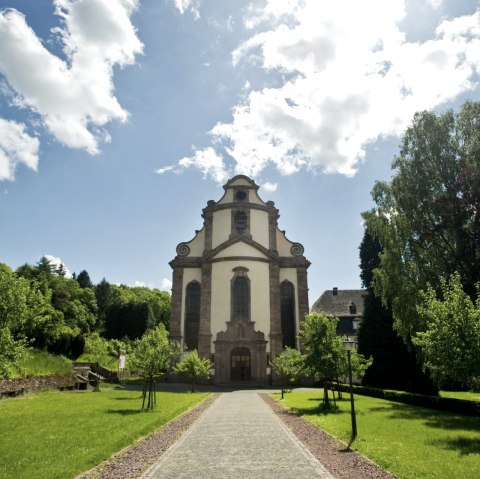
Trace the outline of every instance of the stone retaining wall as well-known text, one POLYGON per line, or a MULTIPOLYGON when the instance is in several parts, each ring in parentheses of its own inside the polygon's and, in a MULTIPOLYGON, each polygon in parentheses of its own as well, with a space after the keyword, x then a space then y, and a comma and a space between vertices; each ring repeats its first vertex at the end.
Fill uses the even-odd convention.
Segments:
POLYGON ((50 389, 54 389, 73 388, 75 384, 75 376, 71 373, 60 375, 55 375, 40 377, 29 377, 10 380, 0 380, 0 394, 8 392, 19 392, 36 391, 50 389))

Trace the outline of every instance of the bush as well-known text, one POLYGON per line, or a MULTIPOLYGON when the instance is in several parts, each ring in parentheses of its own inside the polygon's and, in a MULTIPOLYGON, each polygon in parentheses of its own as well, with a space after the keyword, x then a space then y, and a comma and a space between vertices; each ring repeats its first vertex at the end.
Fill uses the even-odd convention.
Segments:
POLYGON ((53 343, 48 346, 47 351, 53 354, 62 355, 74 359, 78 358, 79 356, 83 354, 85 347, 85 338, 81 334, 75 335, 71 333, 66 333, 61 334, 53 343))
MULTIPOLYGON (((461 399, 451 398, 446 398, 438 396, 430 396, 411 393, 401 391, 387 390, 376 388, 360 386, 353 386, 354 392, 356 394, 379 398, 427 408, 434 409, 472 416, 480 416, 480 403, 478 402, 461 399)), ((349 392, 349 385, 341 384, 340 389, 345 392, 349 392)))

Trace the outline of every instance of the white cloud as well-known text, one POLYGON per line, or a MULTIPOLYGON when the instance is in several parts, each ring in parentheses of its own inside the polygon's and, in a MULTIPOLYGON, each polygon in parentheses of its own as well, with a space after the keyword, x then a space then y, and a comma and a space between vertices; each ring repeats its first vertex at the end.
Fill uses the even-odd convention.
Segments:
POLYGON ((70 271, 59 257, 54 257, 56 256, 46 254, 45 257, 50 263, 50 264, 56 268, 57 268, 61 265, 62 265, 66 273, 65 275, 68 279, 72 277, 72 273, 70 271))
POLYGON ((264 190, 268 192, 274 192, 277 190, 278 184, 276 183, 266 182, 262 185, 261 185, 264 190))
MULTIPOLYGON (((477 88, 480 60, 480 12, 439 22, 434 36, 423 42, 408 42, 399 25, 406 20, 405 0, 359 2, 355 0, 339 2, 319 2, 315 0, 268 0, 261 9, 251 7, 244 23, 253 34, 232 53, 233 64, 247 76, 260 57, 266 80, 275 74, 280 86, 259 88, 251 91, 233 108, 232 121, 215 125, 210 132, 216 153, 227 152, 223 159, 224 171, 258 176, 268 165, 274 165, 281 174, 289 175, 303 168, 329 173, 337 173, 352 176, 365 155, 366 146, 382 137, 402 134, 416 111, 435 108, 454 99, 460 94, 477 88)), ((195 166, 204 171, 204 165, 196 161, 205 155, 206 150, 196 150, 192 158, 180 160, 184 166, 195 166)))
POLYGON ((155 172, 160 175, 168 172, 172 172, 178 174, 182 173, 185 169, 193 166, 200 170, 206 179, 208 177, 219 183, 223 183, 228 179, 229 175, 225 167, 222 156, 215 151, 213 147, 209 147, 204 149, 196 149, 193 147, 195 151, 192 157, 185 157, 179 161, 177 165, 171 165, 157 169, 155 172))
POLYGON ((183 14, 190 10, 196 20, 200 18, 200 6, 201 0, 174 0, 174 4, 181 14, 183 14))
POLYGON ((160 289, 166 291, 171 291, 172 286, 172 282, 170 279, 166 278, 164 278, 163 280, 162 278, 160 289))
POLYGON ((114 95, 113 68, 116 64, 121 67, 134 63, 136 55, 141 53, 143 47, 129 18, 138 5, 138 0, 53 0, 55 12, 62 20, 62 26, 54 31, 62 43, 65 56, 65 61, 47 50, 41 40, 29 26, 23 14, 14 9, 0 10, 0 69, 13 93, 13 104, 21 108, 28 109, 38 115, 43 125, 58 141, 70 147, 84 149, 93 155, 99 151, 99 141, 108 141, 108 135, 103 128, 109 122, 115 120, 125 122, 129 115, 120 105, 114 95))
POLYGON ((39 140, 27 134, 25 125, 12 121, 8 121, 0 118, 0 180, 13 180, 16 167, 20 162, 32 169, 37 171, 38 159, 39 140))

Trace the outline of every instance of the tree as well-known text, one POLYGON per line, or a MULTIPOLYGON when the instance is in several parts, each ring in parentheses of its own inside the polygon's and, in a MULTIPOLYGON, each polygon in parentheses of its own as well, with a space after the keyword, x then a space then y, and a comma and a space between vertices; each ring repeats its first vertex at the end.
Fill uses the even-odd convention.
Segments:
POLYGON ((108 341, 103 338, 96 332, 86 335, 85 342, 84 353, 88 356, 90 361, 107 366, 109 361, 109 350, 108 341))
POLYGON ((154 328, 149 330, 139 339, 135 343, 133 352, 130 357, 130 365, 132 369, 137 372, 140 377, 144 379, 144 386, 142 408, 143 410, 145 406, 145 401, 148 393, 147 409, 152 410, 156 404, 155 383, 156 378, 164 373, 171 364, 174 353, 172 346, 168 338, 168 333, 163 325, 159 325, 154 328))
POLYGON ((49 347, 55 343, 59 338, 62 332, 65 332, 64 316, 62 312, 55 309, 51 304, 52 293, 51 289, 47 288, 42 290, 36 280, 30 282, 30 289, 27 301, 28 312, 26 320, 22 327, 22 334, 29 339, 34 347, 41 348, 49 347))
POLYGON ((20 371, 19 364, 28 354, 28 350, 26 342, 23 339, 15 340, 9 328, 4 326, 0 326, 0 379, 9 379, 14 373, 20 371))
POLYGON ((358 352, 366 357, 373 357, 373 364, 366 371, 362 381, 364 385, 381 388, 403 390, 423 394, 437 394, 437 390, 427 375, 422 370, 417 358, 413 347, 408 348, 403 341, 393 329, 393 319, 391 310, 383 305, 381 299, 375 295, 372 285, 373 271, 380 266, 380 256, 382 249, 378 240, 366 230, 360 248, 360 274, 363 286, 367 288, 367 294, 364 301, 364 311, 358 334, 358 352))
POLYGON ((305 316, 299 335, 300 340, 305 350, 305 366, 308 373, 319 376, 324 382, 324 391, 323 406, 326 408, 330 407, 328 390, 332 380, 338 377, 347 369, 346 360, 346 354, 340 337, 336 335, 336 326, 338 322, 338 318, 331 317, 317 313, 312 313, 305 316))
POLYGON ((123 339, 126 335, 131 339, 138 339, 143 335, 150 325, 154 323, 152 310, 148 302, 130 302, 126 303, 114 303, 106 310, 105 325, 105 333, 106 337, 116 339, 123 339))
POLYGON ((213 367, 213 363, 207 358, 199 358, 197 350, 193 350, 193 351, 186 353, 182 361, 177 364, 174 369, 176 373, 186 374, 190 381, 190 389, 192 393, 195 391, 195 386, 197 378, 208 378, 210 371, 213 367))
POLYGON ((381 296, 384 304, 392 308, 396 329, 407 343, 417 332, 426 330, 425 317, 420 315, 417 309, 420 297, 419 292, 426 289, 428 283, 437 291, 440 287, 440 277, 448 277, 457 271, 464 290, 473 300, 476 294, 475 285, 480 279, 480 161, 480 102, 466 102, 457 115, 450 111, 440 115, 425 111, 415 115, 412 125, 405 132, 399 154, 392 163, 395 174, 390 183, 378 182, 371 193, 377 206, 371 211, 363 214, 368 230, 380 242, 382 249, 380 266, 374 271, 374 288, 381 296))
POLYGON ((279 375, 281 380, 281 398, 284 399, 284 392, 287 382, 293 382, 303 373, 304 367, 304 356, 298 351, 287 346, 282 352, 272 360, 272 365, 277 375, 279 375))
POLYGON ((423 300, 418 307, 419 314, 426 325, 425 331, 417 333, 413 340, 414 344, 420 348, 423 358, 423 365, 437 381, 442 386, 458 385, 464 388, 470 387, 475 379, 480 377, 480 284, 477 285, 477 296, 475 304, 463 289, 460 276, 457 272, 451 276, 448 282, 442 277, 441 282, 441 298, 437 298, 435 290, 431 286, 421 295, 423 300))
POLYGON ((110 284, 103 278, 94 288, 98 309, 98 325, 102 330, 105 324, 106 312, 113 303, 113 297, 112 288, 110 284))
POLYGON ((19 362, 27 353, 26 343, 22 337, 20 332, 28 317, 28 311, 27 300, 29 293, 29 284, 27 280, 23 278, 17 278, 11 269, 5 263, 0 263, 0 378, 9 378, 14 371, 18 369, 19 362))
POLYGON ((75 279, 79 284, 81 288, 91 288, 93 287, 93 283, 92 283, 88 273, 86 270, 82 270, 75 279))

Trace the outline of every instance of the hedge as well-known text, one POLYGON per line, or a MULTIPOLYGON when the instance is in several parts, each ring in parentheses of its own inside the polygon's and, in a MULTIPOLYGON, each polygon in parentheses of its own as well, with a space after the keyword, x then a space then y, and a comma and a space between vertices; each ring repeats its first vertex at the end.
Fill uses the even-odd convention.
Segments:
MULTIPOLYGON (((446 398, 438 396, 433 396, 423 395, 400 391, 390 390, 386 390, 377 388, 353 385, 354 394, 369 396, 412 405, 450 412, 460 414, 475 416, 480 416, 480 402, 453 398, 446 398)), ((350 386, 346 384, 340 384, 341 391, 349 392, 350 386)))

